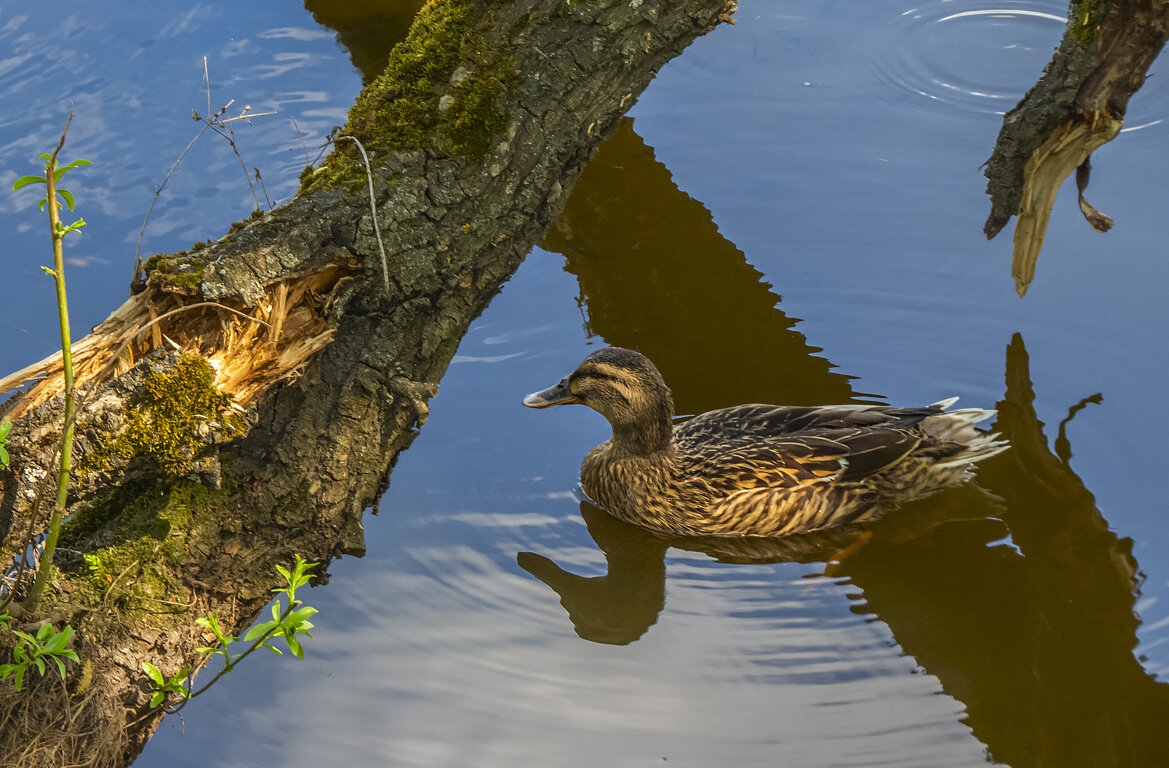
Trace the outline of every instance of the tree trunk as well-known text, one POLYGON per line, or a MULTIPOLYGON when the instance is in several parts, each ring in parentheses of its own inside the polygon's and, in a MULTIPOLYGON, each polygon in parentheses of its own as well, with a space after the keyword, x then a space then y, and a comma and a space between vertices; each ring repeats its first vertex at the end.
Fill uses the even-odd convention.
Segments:
MULTIPOLYGON (((384 275, 364 170, 356 143, 343 140, 321 169, 306 170, 297 198, 207 246, 150 260, 131 298, 73 348, 80 394, 73 520, 63 534, 56 593, 45 597, 45 611, 77 628, 82 665, 70 672, 66 710, 61 682, 46 676, 19 696, 0 686, 0 755, 25 755, 20 764, 125 764, 137 754, 163 715, 147 709, 140 662, 149 661, 169 675, 202 659, 193 649, 209 640, 193 620, 216 610, 226 631, 239 632, 269 600, 277 564, 289 564, 295 552, 323 565, 336 555, 362 552, 361 516, 383 491, 399 451, 410 445, 461 336, 556 216, 583 165, 663 64, 734 11, 733 0, 655 0, 602 2, 449 0, 427 4, 381 76, 356 101, 343 134, 356 137, 371 154, 378 226, 389 257, 384 275)), ((40 375, 41 379, 0 407, 15 423, 9 445, 14 467, 0 476, 0 527, 9 553, 20 551, 43 477, 52 475, 62 404, 59 355, 0 381, 0 391, 40 375)))
POLYGON ((989 240, 999 233, 1013 215, 1018 215, 1014 240, 1013 274, 1020 297, 1025 293, 1034 275, 1035 266, 1058 188, 1072 171, 1080 167, 1080 207, 1091 224, 1102 232, 1111 226, 1111 220, 1094 210, 1082 197, 1087 181, 1087 161, 1093 151, 1119 134, 1129 98, 1143 85, 1148 69, 1169 38, 1169 0, 1071 0, 1067 27, 1062 41, 1039 81, 1006 117, 985 171, 992 208, 983 230, 989 240))

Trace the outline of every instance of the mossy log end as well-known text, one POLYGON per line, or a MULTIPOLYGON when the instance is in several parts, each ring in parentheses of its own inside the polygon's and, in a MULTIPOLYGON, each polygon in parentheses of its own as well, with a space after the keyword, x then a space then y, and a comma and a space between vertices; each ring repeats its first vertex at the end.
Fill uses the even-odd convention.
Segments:
MULTIPOLYGON (((76 626, 82 667, 72 669, 66 687, 48 677, 19 696, 0 685, 0 754, 25 754, 21 764, 123 765, 137 754, 163 715, 147 709, 140 662, 149 660, 168 675, 203 658, 193 650, 208 640, 193 620, 216 610, 227 632, 244 628, 270 598, 277 564, 289 564, 295 553, 324 564, 337 555, 364 551, 360 518, 384 489, 398 453, 411 442, 462 335, 555 218, 583 165, 663 64, 734 11, 734 0, 666 0, 566 2, 562 0, 435 0, 423 8, 407 40, 394 50, 388 70, 359 96, 344 130, 371 150, 379 225, 389 257, 389 292, 385 287, 364 173, 353 142, 344 142, 319 169, 307 169, 296 199, 188 252, 152 258, 130 299, 74 347, 81 404, 71 509, 77 513, 62 537, 55 594, 45 597, 43 610, 76 626), (63 713, 65 690, 76 696, 63 713)), ((36 379, 0 408, 15 423, 9 443, 13 470, 0 474, 0 527, 8 554, 20 548, 41 480, 51 474, 61 422, 59 355, 0 380, 0 390, 36 379)))
MULTIPOLYGON (((1065 35, 1039 81, 1005 117, 993 152, 984 169, 992 208, 983 230, 989 240, 998 234, 1014 214, 1020 216, 1015 231, 1013 273, 1018 293, 1023 295, 1032 279, 1056 193, 1067 175, 1085 164, 1093 151, 1119 134, 1129 99, 1143 85, 1148 69, 1169 38, 1169 0, 1071 0, 1065 35)), ((1086 171, 1080 197, 1081 209, 1095 228, 1105 231, 1113 222, 1093 209, 1083 198, 1086 171)))

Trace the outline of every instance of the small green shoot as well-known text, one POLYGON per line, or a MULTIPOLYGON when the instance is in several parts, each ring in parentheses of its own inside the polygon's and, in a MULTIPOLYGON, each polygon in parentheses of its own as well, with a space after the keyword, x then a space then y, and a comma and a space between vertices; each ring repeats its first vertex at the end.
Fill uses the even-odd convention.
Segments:
MULTIPOLYGON (((0 665, 0 680, 6 680, 9 676, 13 677, 17 692, 22 689, 25 673, 30 666, 35 666, 40 674, 44 676, 46 669, 46 659, 54 662, 61 679, 65 680, 65 668, 63 659, 79 660, 77 654, 68 646, 74 634, 73 627, 66 625, 60 632, 50 623, 46 623, 40 628, 35 636, 15 629, 11 630, 20 640, 13 650, 14 662, 0 665)), ((9 617, 5 615, 2 619, 5 626, 9 617)))
MULTIPOLYGON (((79 166, 92 165, 91 161, 84 159, 77 159, 63 166, 56 167, 54 171, 54 184, 58 183, 66 172, 79 166)), ((36 183, 47 184, 47 176, 31 175, 19 177, 13 184, 13 191, 18 190, 29 184, 36 183)), ((75 202, 72 193, 68 190, 57 187, 56 192, 62 199, 70 211, 74 210, 75 202)), ((54 154, 43 153, 37 158, 46 161, 46 174, 48 169, 49 162, 54 159, 54 154)), ((38 203, 40 210, 44 210, 48 201, 47 196, 38 203)))
POLYGON ((307 630, 314 628, 309 618, 318 612, 316 608, 302 605, 296 598, 296 590, 315 576, 307 572, 318 564, 306 562, 300 555, 296 555, 296 561, 292 570, 277 565, 276 569, 286 581, 286 586, 271 590, 288 596, 287 607, 277 598, 272 607, 272 620, 255 625, 246 634, 242 641, 252 643, 243 652, 232 654, 231 645, 241 639, 223 630, 215 613, 195 622, 215 635, 216 644, 195 649, 201 653, 223 656, 224 666, 207 684, 194 691, 184 685, 190 670, 185 667, 172 678, 166 678, 156 667, 144 663, 144 669, 155 687, 150 700, 150 708, 158 708, 172 692, 183 700, 172 711, 176 711, 209 688, 225 674, 233 669, 250 654, 263 647, 280 656, 283 652, 272 644, 274 638, 281 637, 291 652, 299 659, 303 659, 303 647, 297 636, 313 637, 307 630))
POLYGON ((190 693, 184 684, 189 674, 189 668, 184 666, 174 675, 168 678, 156 667, 148 662, 143 662, 143 669, 154 684, 156 689, 150 699, 149 706, 153 709, 161 705, 168 695, 173 693, 185 700, 190 693))
POLYGON ((212 631, 217 640, 217 645, 196 648, 197 652, 224 655, 225 663, 230 664, 232 660, 227 646, 239 639, 232 634, 225 634, 219 626, 217 614, 213 613, 209 617, 196 619, 196 623, 212 631))
POLYGON ((6 449, 7 437, 12 427, 12 423, 8 421, 0 422, 0 467, 9 468, 10 458, 9 454, 6 449))
MULTIPOLYGON (((244 641, 251 641, 257 638, 283 637, 288 648, 298 659, 303 659, 303 648, 295 636, 301 634, 311 639, 312 635, 306 631, 314 626, 308 619, 317 613, 317 609, 307 606, 297 608, 300 604, 295 597, 295 590, 307 583, 312 576, 306 573, 317 564, 305 562, 298 553, 292 573, 278 564, 275 569, 286 579, 287 587, 273 589, 272 591, 287 595, 289 602, 288 608, 284 609, 279 599, 272 605, 272 620, 253 626, 244 637, 244 641)), ((277 655, 282 655, 282 651, 265 641, 261 644, 277 655)))
POLYGON ((30 175, 19 177, 13 185, 14 191, 32 184, 45 184, 45 196, 39 203, 40 208, 48 213, 54 266, 42 268, 54 279, 61 335, 62 367, 64 376, 65 404, 60 449, 60 462, 57 474, 57 497, 50 518, 42 556, 34 581, 25 599, 25 610, 33 614, 50 578, 53 556, 66 508, 71 469, 76 399, 72 358, 72 346, 64 271, 63 239, 68 233, 77 231, 86 224, 82 218, 66 226, 60 219, 60 206, 62 202, 72 212, 75 201, 73 194, 66 189, 58 188, 57 184, 67 172, 80 166, 91 165, 91 161, 79 159, 63 165, 58 165, 58 155, 63 147, 73 115, 71 110, 54 152, 38 155, 45 164, 44 176, 30 175))

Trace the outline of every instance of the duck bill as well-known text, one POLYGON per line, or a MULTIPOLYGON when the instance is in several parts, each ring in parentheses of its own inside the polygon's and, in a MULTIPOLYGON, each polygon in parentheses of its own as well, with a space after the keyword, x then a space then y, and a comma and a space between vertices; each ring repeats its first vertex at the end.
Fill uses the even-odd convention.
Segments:
POLYGON ((567 378, 557 384, 544 390, 527 395, 522 401, 523 405, 532 408, 545 408, 560 405, 578 403, 582 402, 571 392, 567 378))

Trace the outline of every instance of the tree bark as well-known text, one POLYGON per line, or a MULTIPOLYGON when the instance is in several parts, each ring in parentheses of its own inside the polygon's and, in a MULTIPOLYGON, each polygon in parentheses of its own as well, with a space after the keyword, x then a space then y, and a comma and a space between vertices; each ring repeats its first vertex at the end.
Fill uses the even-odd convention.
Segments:
MULTIPOLYGON (((289 564, 295 553, 323 564, 342 554, 362 552, 361 517, 384 489, 395 460, 425 422, 428 403, 464 332, 555 218, 580 170, 663 64, 734 11, 733 0, 553 1, 448 0, 427 4, 383 75, 362 92, 343 131, 371 150, 378 222, 390 260, 383 276, 363 167, 354 142, 342 142, 321 170, 306 172, 297 198, 207 246, 152 260, 130 299, 73 348, 82 405, 77 422, 79 476, 69 499, 76 515, 62 546, 79 554, 57 557, 59 590, 45 609, 76 627, 83 665, 71 671, 67 687, 75 695, 65 736, 47 723, 61 720, 61 684, 47 677, 18 697, 0 687, 0 754, 26 754, 25 764, 123 765, 138 753, 163 715, 147 709, 140 662, 149 660, 168 675, 203 658, 193 650, 208 640, 193 620, 216 610, 226 631, 239 632, 269 600, 276 564, 289 564), (109 560, 103 583, 79 560, 92 552, 109 560), (153 319, 185 306, 191 307, 148 326, 153 319)), ((20 550, 42 479, 53 474, 53 442, 61 427, 60 360, 51 358, 0 381, 0 389, 41 378, 0 408, 15 423, 9 445, 14 467, 0 476, 0 525, 8 552, 20 550)))
POLYGON ((1087 175, 1085 164, 1093 151, 1119 134, 1130 97, 1140 88, 1152 63, 1169 39, 1169 0, 1071 0, 1065 35, 1041 78, 1016 107, 1008 112, 985 171, 992 208, 983 230, 989 240, 999 233, 1013 215, 1018 215, 1014 240, 1013 274, 1020 297, 1025 293, 1034 276, 1035 266, 1058 188, 1072 171, 1084 166, 1080 191, 1081 209, 1095 228, 1102 231, 1111 226, 1111 220, 1095 211, 1082 197, 1087 175))

